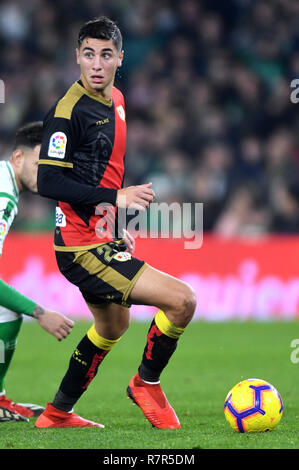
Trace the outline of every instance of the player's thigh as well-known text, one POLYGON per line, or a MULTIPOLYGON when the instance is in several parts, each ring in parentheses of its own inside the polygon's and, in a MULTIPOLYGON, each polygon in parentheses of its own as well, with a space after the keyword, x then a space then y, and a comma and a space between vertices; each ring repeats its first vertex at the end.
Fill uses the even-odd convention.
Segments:
POLYGON ((128 300, 134 304, 153 305, 163 310, 171 321, 175 321, 180 318, 182 322, 186 321, 186 324, 192 317, 195 309, 196 299, 193 289, 186 283, 170 275, 156 269, 148 265, 138 279, 131 292, 128 300))
POLYGON ((130 312, 129 308, 115 303, 110 302, 106 302, 98 305, 94 305, 87 303, 88 306, 95 319, 95 328, 99 335, 103 336, 107 339, 117 339, 125 332, 129 325, 130 319, 130 312))

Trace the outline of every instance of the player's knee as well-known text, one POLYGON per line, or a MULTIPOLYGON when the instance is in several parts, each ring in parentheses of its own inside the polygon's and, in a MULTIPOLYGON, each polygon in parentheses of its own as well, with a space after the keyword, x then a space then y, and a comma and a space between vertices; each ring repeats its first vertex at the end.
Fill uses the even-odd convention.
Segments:
POLYGON ((176 296, 176 321, 180 323, 182 326, 186 326, 191 320, 194 314, 196 306, 196 295, 192 287, 187 284, 184 284, 184 288, 177 292, 175 298, 176 296))
POLYGON ((188 323, 192 320, 195 311, 196 305, 196 295, 192 287, 188 285, 186 288, 185 294, 184 305, 184 312, 183 314, 185 322, 188 323))

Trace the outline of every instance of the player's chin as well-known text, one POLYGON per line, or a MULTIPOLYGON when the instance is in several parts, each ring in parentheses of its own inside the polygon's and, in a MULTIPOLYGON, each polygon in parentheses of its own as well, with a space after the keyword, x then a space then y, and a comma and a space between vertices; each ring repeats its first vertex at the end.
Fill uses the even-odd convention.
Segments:
POLYGON ((38 190, 37 185, 33 185, 35 186, 30 186, 27 188, 30 192, 34 194, 38 194, 38 190))
POLYGON ((28 191, 34 194, 38 194, 38 191, 37 182, 33 183, 26 181, 22 180, 24 181, 21 181, 23 190, 28 191))
POLYGON ((92 87, 95 93, 98 93, 103 91, 104 87, 99 85, 95 86, 94 84, 93 87, 92 87))
POLYGON ((94 92, 98 92, 102 91, 105 87, 104 83, 103 82, 99 83, 94 82, 90 82, 89 85, 91 89, 93 89, 94 92))

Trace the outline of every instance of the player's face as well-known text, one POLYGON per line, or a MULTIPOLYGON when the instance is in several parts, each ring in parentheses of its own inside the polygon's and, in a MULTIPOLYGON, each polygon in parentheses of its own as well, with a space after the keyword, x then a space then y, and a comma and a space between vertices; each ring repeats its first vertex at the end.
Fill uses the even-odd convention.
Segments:
POLYGON ((19 174, 19 179, 23 190, 28 190, 34 193, 37 193, 37 176, 39 155, 40 151, 41 145, 37 145, 34 149, 29 148, 23 149, 23 159, 19 174))
POLYGON ((77 62, 80 66, 81 70, 81 79, 85 88, 92 93, 101 95, 103 98, 110 99, 112 94, 112 89, 117 68, 122 65, 123 51, 118 52, 112 40, 106 40, 90 38, 85 38, 82 43, 80 49, 76 49, 77 58, 77 62))

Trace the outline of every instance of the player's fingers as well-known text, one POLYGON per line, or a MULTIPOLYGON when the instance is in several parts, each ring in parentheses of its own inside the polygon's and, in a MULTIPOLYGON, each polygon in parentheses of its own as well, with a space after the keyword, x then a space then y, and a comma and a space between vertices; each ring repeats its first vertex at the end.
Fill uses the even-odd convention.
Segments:
POLYGON ((58 332, 59 337, 62 339, 67 337, 69 333, 64 327, 61 327, 58 332))
POLYGON ((146 209, 144 205, 139 204, 135 202, 131 203, 128 207, 128 209, 133 209, 141 211, 145 211, 146 209))
POLYGON ((74 322, 74 321, 66 317, 65 320, 65 324, 68 328, 72 329, 75 323, 74 322))
POLYGON ((68 334, 71 332, 72 328, 68 326, 69 325, 65 322, 62 322, 57 329, 61 332, 66 332, 68 334))
POLYGON ((125 229, 123 231, 126 238, 132 243, 134 243, 134 241, 135 241, 133 236, 125 229))
POLYGON ((63 325, 60 330, 60 331, 64 336, 64 337, 68 336, 71 332, 71 329, 65 325, 63 325))
POLYGON ((138 205, 143 207, 144 210, 148 208, 150 204, 149 201, 141 200, 143 199, 137 199, 139 200, 135 201, 135 204, 139 204, 138 205))
POLYGON ((141 194, 150 196, 154 196, 154 191, 152 189, 144 187, 139 187, 137 191, 138 196, 139 195, 141 194))
POLYGON ((152 202, 154 198, 153 195, 146 194, 142 193, 140 193, 136 196, 142 201, 144 201, 148 203, 152 202))
POLYGON ((133 205, 137 205, 145 207, 148 207, 150 203, 148 200, 144 199, 141 197, 136 195, 134 199, 132 201, 129 207, 131 207, 133 205))
POLYGON ((133 250, 133 245, 131 243, 127 243, 126 246, 126 250, 131 254, 133 253, 134 249, 133 250))
POLYGON ((156 196, 155 191, 151 188, 152 184, 153 183, 149 183, 145 185, 143 185, 143 190, 147 192, 152 194, 155 199, 156 196))
POLYGON ((123 231, 124 233, 124 238, 127 249, 128 252, 132 254, 134 250, 134 242, 135 242, 133 237, 124 229, 123 231))
POLYGON ((55 331, 53 334, 59 342, 60 341, 63 339, 62 333, 61 335, 60 331, 55 331))
POLYGON ((150 204, 152 200, 152 197, 148 197, 146 195, 144 198, 143 194, 141 197, 140 195, 133 201, 139 204, 144 205, 146 207, 148 207, 150 204))

